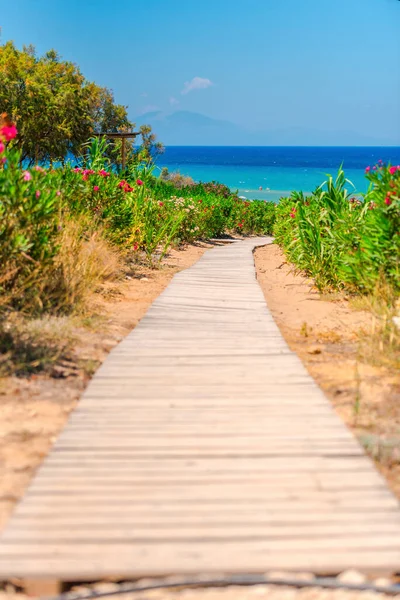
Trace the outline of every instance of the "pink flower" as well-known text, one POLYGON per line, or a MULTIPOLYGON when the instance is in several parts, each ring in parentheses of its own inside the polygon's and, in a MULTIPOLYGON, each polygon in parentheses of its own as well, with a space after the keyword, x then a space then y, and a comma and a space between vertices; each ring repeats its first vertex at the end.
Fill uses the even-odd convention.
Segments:
POLYGON ((45 169, 37 165, 34 168, 34 170, 40 172, 44 172, 45 170, 45 169))
POLYGON ((389 168, 389 172, 391 175, 395 174, 398 168, 399 167, 393 166, 389 168))
POLYGON ((117 187, 122 189, 126 184, 126 181, 124 180, 122 180, 119 182, 117 187))
POLYGON ((41 193, 38 189, 35 193, 36 198, 39 198, 41 194, 41 193))
POLYGON ((0 154, 4 152, 5 148, 4 144, 0 141, 0 154))
POLYGON ((30 181, 32 178, 32 176, 30 172, 29 171, 25 171, 23 174, 23 180, 26 181, 30 181))
POLYGON ((158 201, 159 206, 164 206, 164 202, 160 201, 159 203, 158 201))
POLYGON ((371 168, 370 166, 367 166, 365 170, 366 173, 370 172, 371 168))
POLYGON ((0 130, 0 134, 8 141, 9 141, 15 138, 18 132, 16 126, 13 124, 9 126, 8 125, 4 125, 0 130))
POLYGON ((91 169, 86 169, 82 171, 82 178, 85 182, 88 179, 89 175, 96 174, 94 173, 96 172, 91 169))
POLYGON ((135 242, 133 246, 133 250, 136 251, 138 250, 139 246, 137 242, 135 242))
POLYGON ((141 179, 137 179, 136 182, 138 186, 142 186, 144 184, 142 180, 141 179))
POLYGON ((57 196, 61 196, 61 191, 59 190, 57 190, 56 194, 57 196))
POLYGON ((390 206, 392 203, 392 201, 389 196, 386 196, 385 200, 385 204, 388 206, 390 206))
POLYGON ((2 157, 0 160, 0 161, 3 165, 7 162, 7 158, 6 157, 2 157))
POLYGON ((100 170, 99 170, 98 174, 103 177, 109 177, 110 175, 111 174, 103 169, 102 169, 100 170))
POLYGON ((100 187, 99 189, 99 186, 95 185, 93 188, 93 189, 95 192, 99 191, 100 187))
POLYGON ((82 169, 78 167, 77 167, 73 169, 74 172, 79 173, 83 170, 82 169))

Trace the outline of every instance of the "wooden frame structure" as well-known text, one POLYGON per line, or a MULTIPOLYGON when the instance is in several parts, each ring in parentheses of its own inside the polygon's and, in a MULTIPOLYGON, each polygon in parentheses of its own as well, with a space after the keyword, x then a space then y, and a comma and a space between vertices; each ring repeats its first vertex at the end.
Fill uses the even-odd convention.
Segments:
POLYGON ((140 135, 140 132, 101 132, 99 133, 94 133, 93 136, 96 137, 105 137, 110 138, 121 139, 122 143, 122 169, 125 169, 126 161, 126 144, 125 140, 131 138, 135 138, 140 135))

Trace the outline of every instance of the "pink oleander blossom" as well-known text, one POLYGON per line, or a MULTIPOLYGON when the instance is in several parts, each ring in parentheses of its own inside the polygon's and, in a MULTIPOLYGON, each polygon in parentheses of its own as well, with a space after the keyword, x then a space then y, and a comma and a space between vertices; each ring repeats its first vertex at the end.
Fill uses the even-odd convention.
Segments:
POLYGON ((370 172, 371 168, 370 166, 367 166, 365 170, 366 173, 370 172))
POLYGON ((140 186, 144 185, 144 183, 141 179, 137 179, 136 182, 137 185, 140 186))
POLYGON ((56 194, 57 196, 61 196, 61 191, 59 190, 57 190, 56 194))
POLYGON ((30 172, 29 171, 25 171, 23 174, 23 180, 26 181, 30 181, 32 178, 32 176, 30 172))
POLYGON ((0 135, 3 136, 6 141, 9 141, 15 138, 18 132, 16 127, 13 123, 12 125, 4 125, 0 130, 0 135))
POLYGON ((95 192, 99 191, 100 187, 99 189, 99 186, 95 185, 93 188, 93 189, 95 192))
POLYGON ((389 173, 392 175, 394 175, 399 168, 398 166, 393 166, 389 168, 389 173))
POLYGON ((4 146, 3 142, 0 141, 0 154, 2 154, 3 153, 5 149, 5 144, 4 146))

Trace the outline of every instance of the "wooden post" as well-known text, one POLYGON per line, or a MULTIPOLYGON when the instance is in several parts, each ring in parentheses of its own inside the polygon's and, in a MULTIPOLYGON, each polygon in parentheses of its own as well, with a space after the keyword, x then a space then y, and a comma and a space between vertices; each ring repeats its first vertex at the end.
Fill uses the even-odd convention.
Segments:
POLYGON ((140 132, 104 132, 102 133, 94 133, 93 136, 100 137, 104 136, 108 138, 115 139, 121 139, 121 155, 122 169, 124 170, 126 166, 126 139, 131 138, 135 138, 140 135, 140 132))
POLYGON ((126 169, 125 168, 126 158, 126 144, 125 146, 126 141, 125 137, 122 137, 121 142, 122 140, 122 170, 126 169))

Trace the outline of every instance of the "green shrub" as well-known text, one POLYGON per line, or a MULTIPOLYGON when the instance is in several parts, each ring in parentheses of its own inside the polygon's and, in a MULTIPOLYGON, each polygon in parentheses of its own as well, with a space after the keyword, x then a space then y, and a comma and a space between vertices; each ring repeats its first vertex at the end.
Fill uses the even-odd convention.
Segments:
POLYGON ((4 146, 17 134, 14 124, 4 126, 13 134, 7 139, 0 133, 0 224, 0 308, 24 308, 31 312, 40 311, 68 311, 81 304, 87 294, 102 280, 118 270, 119 252, 143 251, 151 265, 161 260, 173 242, 192 242, 197 239, 217 237, 229 232, 264 234, 271 233, 275 214, 274 204, 258 201, 242 201, 225 186, 214 183, 188 185, 178 191, 172 182, 154 178, 152 167, 131 163, 124 172, 124 178, 110 168, 107 143, 101 139, 90 140, 85 146, 80 167, 73 167, 69 164, 55 168, 34 167, 30 169, 22 168, 20 152, 4 146), (102 264, 101 255, 104 255, 106 265, 102 264), (110 245, 116 248, 114 255, 110 245))
POLYGON ((335 180, 331 177, 311 195, 306 197, 301 193, 293 193, 290 198, 281 199, 276 211, 276 220, 274 231, 276 241, 284 250, 289 260, 302 270, 313 277, 319 289, 334 288, 338 289, 345 288, 357 292, 371 292, 380 279, 400 290, 400 234, 400 167, 392 167, 381 164, 373 170, 367 169, 371 185, 367 194, 360 198, 349 195, 345 185, 349 183, 341 168, 335 180))
POLYGON ((11 295, 19 301, 33 293, 38 271, 46 267, 52 262, 58 251, 57 237, 60 220, 60 199, 58 190, 52 173, 38 168, 26 172, 19 167, 20 154, 16 150, 7 152, 6 162, 0 170, 0 293, 3 298, 11 295))

